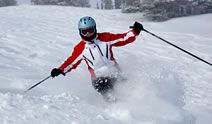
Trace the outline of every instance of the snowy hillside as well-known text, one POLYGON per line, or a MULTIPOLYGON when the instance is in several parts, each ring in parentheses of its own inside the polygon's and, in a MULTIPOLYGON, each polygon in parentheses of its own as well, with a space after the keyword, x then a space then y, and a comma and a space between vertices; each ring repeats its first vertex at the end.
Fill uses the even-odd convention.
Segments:
MULTIPOLYGON (((0 8, 0 122, 3 124, 62 124, 169 124, 211 124, 212 120, 212 67, 195 59, 151 36, 143 32, 135 42, 126 46, 114 49, 115 56, 128 80, 119 84, 116 88, 116 93, 119 97, 119 101, 114 104, 108 104, 104 102, 100 94, 95 91, 91 85, 90 80, 90 75, 84 62, 75 70, 65 76, 60 76, 54 79, 50 79, 29 92, 23 93, 26 89, 49 75, 52 68, 57 67, 64 62, 65 59, 70 56, 73 48, 81 39, 78 33, 77 26, 78 20, 83 16, 88 15, 94 17, 97 23, 97 30, 100 32, 106 31, 114 33, 122 33, 129 30, 129 26, 133 24, 135 20, 140 21, 145 20, 136 14, 126 14, 120 13, 120 10, 99 10, 84 8, 49 6, 30 6, 25 5, 21 6, 9 7, 0 8)), ((174 19, 169 21, 160 23, 142 22, 145 28, 210 62, 212 62, 212 24, 212 14, 174 19)))

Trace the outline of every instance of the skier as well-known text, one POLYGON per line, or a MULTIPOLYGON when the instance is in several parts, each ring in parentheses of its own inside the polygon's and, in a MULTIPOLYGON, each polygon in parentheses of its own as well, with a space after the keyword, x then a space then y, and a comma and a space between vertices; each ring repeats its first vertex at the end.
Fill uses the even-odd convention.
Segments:
POLYGON ((80 64, 82 60, 86 60, 85 61, 88 67, 88 69, 91 75, 92 83, 92 84, 96 91, 97 91, 102 94, 104 99, 107 101, 114 101, 117 100, 113 97, 111 97, 111 92, 113 89, 115 83, 116 83, 120 76, 120 68, 114 57, 112 49, 112 47, 116 47, 123 46, 134 41, 139 34, 142 29, 143 31, 143 27, 141 23, 135 22, 133 26, 133 29, 127 32, 128 33, 118 34, 113 34, 108 32, 102 33, 97 33, 96 24, 95 20, 92 17, 86 16, 84 17, 83 17, 79 20, 78 25, 79 33, 82 39, 82 41, 76 45, 72 54, 59 68, 54 68, 51 72, 51 77, 55 77, 61 74, 65 75, 67 73, 74 69, 80 64))

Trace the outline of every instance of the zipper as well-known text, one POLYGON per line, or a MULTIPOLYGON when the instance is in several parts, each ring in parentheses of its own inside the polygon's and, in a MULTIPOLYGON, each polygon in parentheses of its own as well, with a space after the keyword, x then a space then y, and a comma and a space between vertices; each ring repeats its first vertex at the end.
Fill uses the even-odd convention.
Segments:
POLYGON ((93 59, 94 61, 95 59, 90 48, 89 49, 90 53, 93 59))

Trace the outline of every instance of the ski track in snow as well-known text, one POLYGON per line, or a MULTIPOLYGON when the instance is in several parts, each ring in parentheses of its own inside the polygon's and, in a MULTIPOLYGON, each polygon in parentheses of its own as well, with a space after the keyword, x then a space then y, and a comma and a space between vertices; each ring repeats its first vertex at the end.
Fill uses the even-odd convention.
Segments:
MULTIPOLYGON (((100 32, 107 31, 115 33, 122 33, 129 30, 129 26, 133 24, 135 20, 139 21, 144 19, 138 14, 126 14, 120 13, 120 10, 99 10, 83 8, 50 6, 26 6, 6 7, 0 8, 0 96, 0 121, 4 124, 26 124, 30 123, 35 124, 39 123, 58 124, 100 124, 120 124, 118 123, 134 124, 210 124, 212 113, 212 86, 211 82, 212 78, 212 69, 211 67, 168 45, 146 33, 142 32, 135 42, 126 46, 118 48, 114 48, 114 53, 116 58, 128 79, 116 87, 116 95, 119 95, 120 102, 110 105, 104 102, 99 94, 94 91, 90 81, 90 76, 84 61, 80 66, 65 77, 61 76, 54 79, 50 79, 45 82, 26 94, 22 92, 35 83, 49 75, 52 68, 57 67, 70 55, 74 46, 81 40, 77 28, 78 21, 82 16, 89 15, 95 18, 97 23, 97 30, 100 32)), ((175 19, 165 22, 156 23, 148 22, 143 22, 144 27, 150 31, 193 53, 212 63, 212 26, 208 23, 212 21, 212 14, 204 15, 175 19)))

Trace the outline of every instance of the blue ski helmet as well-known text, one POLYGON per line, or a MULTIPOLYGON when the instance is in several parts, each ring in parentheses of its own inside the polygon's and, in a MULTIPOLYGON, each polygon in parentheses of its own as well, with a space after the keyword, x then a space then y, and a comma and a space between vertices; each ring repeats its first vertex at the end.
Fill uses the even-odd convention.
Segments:
POLYGON ((84 40, 89 41, 93 40, 96 36, 97 31, 96 28, 96 22, 95 21, 92 17, 88 16, 84 16, 86 17, 82 17, 79 21, 78 23, 78 27, 80 35, 84 40), (86 37, 84 33, 83 35, 83 30, 87 30, 85 29, 93 29, 92 36, 86 37))
POLYGON ((84 17, 82 17, 78 23, 78 28, 79 30, 88 29, 94 27, 96 27, 96 23, 94 19, 92 17, 86 16, 84 17))

